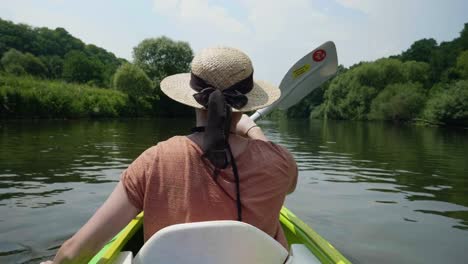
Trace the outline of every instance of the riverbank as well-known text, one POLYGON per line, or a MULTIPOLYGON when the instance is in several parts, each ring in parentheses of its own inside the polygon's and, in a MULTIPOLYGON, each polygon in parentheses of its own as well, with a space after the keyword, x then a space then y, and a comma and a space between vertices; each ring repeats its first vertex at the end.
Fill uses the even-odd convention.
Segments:
POLYGON ((72 84, 57 80, 45 80, 29 76, 17 76, 6 74, 0 74, 0 118, 6 118, 8 119, 17 118, 99 118, 141 116, 149 114, 151 110, 151 104, 143 99, 135 99, 131 98, 125 93, 112 89, 107 89, 78 84, 72 84))

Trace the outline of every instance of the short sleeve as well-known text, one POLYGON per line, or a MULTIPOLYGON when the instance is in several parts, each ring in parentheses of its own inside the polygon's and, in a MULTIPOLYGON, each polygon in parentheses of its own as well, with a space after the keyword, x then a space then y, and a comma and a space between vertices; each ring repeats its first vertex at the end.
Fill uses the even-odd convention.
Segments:
POLYGON ((279 146, 282 151, 288 166, 288 175, 290 178, 288 190, 289 191, 286 192, 291 193, 295 190, 297 184, 298 176, 298 169, 297 164, 293 156, 285 147, 278 145, 276 146, 279 146))
POLYGON ((291 175, 291 179, 290 184, 288 189, 288 193, 292 193, 295 189, 297 184, 298 176, 298 169, 297 164, 292 154, 287 150, 284 151, 286 151, 287 159, 289 163, 289 174, 291 175))
POLYGON ((121 177, 121 181, 126 191, 128 197, 131 203, 138 209, 143 210, 143 206, 144 202, 146 186, 148 179, 152 173, 154 164, 156 158, 157 146, 155 146, 150 148, 145 151, 136 159, 132 162, 126 170, 122 173, 121 177))

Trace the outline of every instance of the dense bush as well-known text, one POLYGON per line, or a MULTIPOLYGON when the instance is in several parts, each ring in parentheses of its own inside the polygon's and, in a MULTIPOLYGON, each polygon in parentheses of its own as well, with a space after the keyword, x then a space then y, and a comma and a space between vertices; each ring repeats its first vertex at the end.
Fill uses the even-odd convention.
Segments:
POLYGON ((468 125, 468 80, 463 80, 455 83, 449 88, 445 90, 439 89, 430 97, 424 110, 423 117, 429 121, 435 123, 440 123, 461 125, 468 125))
POLYGON ((40 77, 45 77, 47 73, 47 69, 40 59, 29 53, 24 54, 14 49, 10 49, 10 50, 4 54, 1 59, 2 66, 5 70, 7 72, 17 75, 25 74, 25 73, 33 75, 40 77))
POLYGON ((466 50, 458 56, 456 66, 456 70, 460 77, 466 79, 468 79, 468 50, 466 50))
POLYGON ((0 117, 35 117, 58 118, 97 117, 116 117, 124 115, 129 112, 128 99, 127 95, 121 92, 113 90, 93 88, 83 85, 72 84, 56 81, 48 81, 40 80, 30 77, 16 77, 9 75, 0 75, 0 117))
POLYGON ((417 82, 427 82, 429 75, 429 68, 427 63, 410 61, 408 62, 402 62, 396 59, 380 59, 375 62, 369 63, 363 63, 350 69, 336 77, 331 83, 324 93, 324 101, 322 109, 322 113, 325 118, 340 119, 365 120, 369 113, 372 100, 383 90, 389 85, 398 83, 417 82))
POLYGON ((47 77, 50 79, 58 79, 62 77, 63 63, 64 63, 63 59, 58 56, 54 55, 55 56, 42 56, 38 58, 43 62, 43 63, 47 69, 47 77))
POLYGON ((83 52, 77 51, 70 51, 65 57, 63 68, 62 76, 66 81, 80 83, 86 83, 90 82, 98 85, 102 84, 102 79, 103 65, 99 61, 88 58, 83 52))
POLYGON ((403 84, 392 84, 387 87, 372 101, 370 114, 368 119, 386 120, 403 121, 410 120, 416 117, 419 113, 424 104, 425 100, 424 92, 420 83, 405 83, 403 84))
POLYGON ((24 55, 20 52, 14 49, 10 49, 9 51, 4 53, 0 61, 4 70, 7 72, 17 75, 21 73, 27 73, 24 69, 22 61, 24 57, 24 55))
POLYGON ((136 46, 133 51, 134 63, 143 70, 152 81, 155 87, 153 97, 159 100, 152 100, 152 107, 155 113, 159 116, 175 117, 182 116, 193 116, 193 109, 177 102, 171 99, 162 93, 159 86, 160 81, 167 76, 178 73, 189 72, 190 68, 190 63, 193 57, 192 50, 187 42, 178 41, 174 41, 166 37, 145 39, 136 46))
POLYGON ((144 71, 137 66, 132 64, 126 63, 119 67, 114 76, 113 81, 113 86, 114 88, 134 97, 143 97, 152 95, 152 83, 144 71))

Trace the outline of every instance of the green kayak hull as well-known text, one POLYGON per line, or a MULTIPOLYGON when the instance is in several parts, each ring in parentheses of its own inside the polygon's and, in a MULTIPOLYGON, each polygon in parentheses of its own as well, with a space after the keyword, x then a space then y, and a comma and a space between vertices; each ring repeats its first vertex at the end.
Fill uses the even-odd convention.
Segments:
MULTIPOLYGON (((304 244, 323 264, 346 264, 351 263, 345 257, 326 240, 285 207, 282 207, 280 214, 280 222, 284 231, 289 244, 304 244)), ((132 251, 135 255, 143 244, 143 213, 141 213, 134 219, 111 240, 97 253, 89 263, 94 264, 98 264, 111 263, 118 256, 121 251, 132 251)))

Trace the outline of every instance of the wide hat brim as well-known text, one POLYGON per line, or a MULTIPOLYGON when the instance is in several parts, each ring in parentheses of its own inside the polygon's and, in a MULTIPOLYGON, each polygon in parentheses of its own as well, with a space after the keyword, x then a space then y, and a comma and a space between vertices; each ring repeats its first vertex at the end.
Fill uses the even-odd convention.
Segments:
MULTIPOLYGON (((167 96, 176 101, 189 106, 200 109, 206 109, 197 102, 193 96, 197 91, 193 90, 190 85, 191 73, 182 73, 169 76, 162 80, 160 84, 161 89, 167 96)), ((248 99, 247 105, 239 109, 232 108, 233 112, 247 112, 252 111, 266 107, 272 104, 281 97, 281 91, 279 88, 264 81, 254 80, 254 85, 252 89, 249 93, 245 94, 248 99)))

